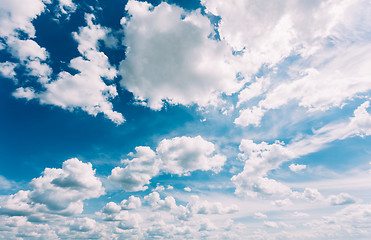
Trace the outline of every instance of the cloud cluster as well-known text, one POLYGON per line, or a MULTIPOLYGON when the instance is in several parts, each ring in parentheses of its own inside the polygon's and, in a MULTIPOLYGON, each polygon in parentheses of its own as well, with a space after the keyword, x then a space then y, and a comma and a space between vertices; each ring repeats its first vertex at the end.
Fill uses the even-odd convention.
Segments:
POLYGON ((230 94, 239 90, 243 86, 236 80, 237 70, 233 63, 232 49, 223 41, 217 41, 210 36, 214 31, 209 19, 198 11, 187 12, 177 6, 168 4, 164 2, 155 7, 145 2, 129 1, 126 7, 130 17, 122 19, 125 35, 124 44, 127 48, 126 58, 121 64, 120 70, 123 78, 121 85, 133 93, 139 101, 147 101, 147 105, 153 109, 160 109, 163 104, 162 99, 174 104, 182 104, 187 105, 195 103, 201 106, 216 104, 217 98, 221 93, 230 94))
POLYGON ((44 219, 43 214, 72 215, 82 214, 83 208, 83 200, 87 199, 96 198, 104 194, 105 192, 101 182, 95 175, 95 171, 90 163, 84 163, 75 158, 64 161, 62 169, 46 168, 41 176, 32 180, 30 184, 32 190, 21 191, 2 199, 2 203, 0 209, 0 213, 10 216, 26 216, 32 219, 40 218, 40 220, 44 219))
POLYGON ((258 86, 262 83, 253 83, 240 93, 238 104, 249 101, 254 95, 249 94, 249 89, 253 87, 260 95, 261 100, 256 105, 240 110, 240 115, 234 122, 240 126, 259 125, 266 112, 272 109, 278 109, 291 102, 297 102, 300 107, 304 107, 310 111, 325 111, 334 107, 340 107, 348 100, 352 100, 357 96, 367 93, 371 88, 369 76, 370 52, 369 36, 371 7, 367 0, 352 1, 346 0, 335 3, 330 1, 315 1, 310 3, 301 1, 288 1, 278 6, 276 2, 272 1, 266 2, 262 5, 251 1, 237 1, 239 8, 231 7, 229 3, 223 3, 219 1, 205 0, 204 4, 210 11, 221 16, 220 34, 224 38, 238 49, 243 49, 243 56, 247 61, 255 63, 256 67, 253 74, 265 63, 272 72, 277 72, 276 64, 280 64, 281 70, 286 76, 283 80, 276 76, 271 86, 258 86), (293 57, 298 59, 288 60, 282 64, 287 57, 293 57), (239 11, 240 7, 249 13, 239 11), (240 22, 244 22, 244 27, 240 27, 240 22))
MULTIPOLYGON (((294 194, 288 186, 267 177, 270 171, 276 169, 283 163, 317 151, 324 148, 329 143, 338 140, 342 140, 350 137, 371 135, 371 114, 366 111, 369 106, 369 101, 366 101, 354 110, 354 116, 349 118, 349 120, 337 123, 330 123, 317 130, 314 130, 314 134, 293 142, 285 146, 284 143, 277 141, 271 144, 264 142, 257 144, 248 139, 243 139, 239 147, 241 152, 238 157, 246 163, 242 172, 232 177, 232 181, 236 186, 236 194, 255 196, 259 193, 271 195, 289 195, 294 194)), ((304 165, 290 165, 291 171, 298 171, 305 168, 304 165)), ((342 200, 335 199, 331 202, 342 202, 342 200)))
POLYGON ((109 178, 111 181, 121 185, 125 191, 142 191, 148 188, 147 185, 153 177, 161 173, 161 172, 179 175, 187 175, 191 172, 198 170, 205 171, 212 171, 216 173, 220 171, 226 160, 225 156, 217 153, 214 144, 205 140, 200 136, 192 138, 183 136, 170 139, 165 139, 161 141, 155 151, 154 151, 148 147, 136 147, 136 154, 130 153, 129 155, 134 158, 130 160, 129 159, 123 160, 122 163, 126 165, 124 168, 120 167, 114 168, 109 178))
POLYGON ((70 67, 78 71, 80 73, 74 74, 64 71, 59 73, 57 79, 53 81, 48 81, 43 84, 45 91, 38 93, 30 88, 18 88, 14 95, 17 97, 23 97, 29 99, 36 98, 43 104, 52 104, 67 109, 80 108, 90 114, 95 116, 99 113, 104 113, 107 117, 117 124, 121 124, 125 121, 121 113, 114 111, 110 100, 118 95, 115 85, 111 84, 106 84, 103 80, 113 80, 116 76, 116 69, 109 63, 108 58, 104 53, 99 51, 98 41, 106 36, 109 30, 93 23, 94 19, 94 15, 86 15, 87 26, 79 28, 79 33, 74 33, 74 38, 79 44, 78 49, 83 57, 79 57, 75 58, 70 61, 70 67))

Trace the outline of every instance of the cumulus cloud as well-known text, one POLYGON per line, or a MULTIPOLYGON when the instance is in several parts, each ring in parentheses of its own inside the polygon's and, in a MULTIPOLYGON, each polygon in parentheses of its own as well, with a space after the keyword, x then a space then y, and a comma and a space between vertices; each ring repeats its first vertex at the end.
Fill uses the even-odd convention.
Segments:
POLYGON ((32 24, 32 20, 44 11, 45 5, 42 0, 32 0, 25 2, 21 0, 0 0, 0 13, 1 11, 0 19, 0 27, 2 30, 0 34, 1 37, 5 37, 14 34, 14 31, 18 29, 28 34, 32 37, 34 36, 35 30, 32 24))
POLYGON ((225 207, 222 203, 218 202, 210 202, 206 200, 201 200, 199 196, 195 195, 192 195, 191 199, 187 205, 186 207, 192 215, 193 214, 229 214, 234 213, 239 211, 239 207, 237 205, 233 204, 229 206, 225 207))
POLYGON ((79 28, 79 33, 74 33, 74 38, 79 44, 78 49, 83 57, 79 57, 75 58, 70 61, 70 67, 79 71, 79 73, 73 75, 68 72, 60 72, 56 80, 51 82, 44 83, 45 91, 33 95, 18 94, 30 92, 22 88, 17 89, 15 96, 28 98, 32 97, 38 99, 43 104, 52 104, 67 109, 80 108, 90 114, 95 116, 99 113, 103 113, 108 118, 117 124, 121 124, 125 121, 121 113, 114 111, 110 100, 118 95, 116 88, 113 84, 106 84, 102 79, 113 80, 116 76, 116 69, 109 63, 108 58, 104 53, 99 51, 98 40, 103 39, 109 30, 93 23, 94 19, 94 15, 86 15, 87 26, 79 28))
POLYGON ((2 62, 4 63, 0 63, 0 75, 4 76, 2 77, 10 78, 10 79, 14 78, 16 74, 14 70, 16 66, 16 64, 15 63, 7 62, 2 62))
POLYGON ((147 101, 147 105, 153 109, 160 109, 163 104, 162 99, 174 104, 182 104, 186 105, 195 103, 204 106, 216 103, 219 95, 223 93, 231 94, 239 90, 243 86, 236 79, 237 71, 232 62, 234 61, 231 48, 223 41, 216 41, 209 36, 214 32, 209 19, 198 11, 186 12, 182 9, 174 5, 170 5, 164 2, 155 7, 145 2, 129 1, 125 8, 131 16, 122 20, 125 34, 124 45, 128 47, 126 58, 121 64, 120 70, 123 77, 121 85, 133 93, 138 100, 147 101))
POLYGON ((220 171, 226 160, 225 156, 217 153, 214 144, 205 140, 201 136, 193 137, 195 138, 183 136, 170 139, 165 139, 161 141, 156 149, 156 152, 148 147, 136 147, 136 154, 128 154, 134 159, 128 160, 130 159, 123 160, 122 163, 126 165, 123 169, 122 167, 117 167, 113 169, 109 178, 113 182, 122 186, 125 191, 142 191, 148 189, 147 185, 153 177, 163 172, 179 175, 186 175, 196 170, 207 171, 212 171, 216 173, 220 171))
POLYGON ((33 214, 42 213, 65 215, 71 215, 80 214, 83 210, 83 200, 87 199, 96 198, 104 194, 105 192, 101 182, 95 175, 95 170, 92 169, 91 163, 84 163, 75 158, 67 160, 63 164, 62 169, 46 168, 41 176, 32 180, 30 184, 33 190, 21 191, 2 200, 5 202, 0 209, 0 213, 12 216, 28 216, 33 214))
POLYGON ((307 199, 313 201, 318 201, 323 200, 323 196, 322 195, 317 189, 309 188, 305 188, 304 192, 303 192, 302 196, 307 199))
MULTIPOLYGON (((43 90, 38 92, 29 87, 18 86, 18 88, 13 95, 18 98, 37 99, 43 104, 51 104, 70 110, 79 108, 95 116, 99 113, 103 113, 107 117, 117 124, 123 123, 124 119, 121 113, 114 111, 110 100, 118 95, 116 88, 112 83, 106 84, 103 79, 110 80, 115 79, 117 72, 115 67, 111 66, 106 55, 99 51, 98 40, 105 38, 110 29, 93 24, 94 19, 93 15, 86 15, 87 26, 79 28, 79 33, 73 33, 75 39, 79 44, 78 49, 82 56, 71 60, 70 67, 80 72, 76 74, 71 74, 68 72, 60 72, 56 80, 52 81, 51 77, 53 70, 48 64, 49 59, 49 55, 45 48, 39 46, 33 39, 35 36, 35 30, 32 21, 45 10, 45 3, 50 5, 50 1, 33 0, 29 1, 25 4, 18 1, 14 1, 2 0, 0 10, 0 24, 2 31, 0 35, 6 43, 7 51, 20 63, 1 63, 1 73, 6 77, 11 78, 15 76, 14 68, 19 64, 23 65, 26 69, 24 74, 36 77, 38 82, 42 85, 43 90), (21 31, 28 35, 21 38, 18 32, 21 31)), ((62 14, 76 10, 76 5, 70 0, 62 0, 58 2, 62 14)))
POLYGON ((236 194, 246 194, 250 196, 256 196, 258 192, 265 194, 275 194, 286 195, 291 193, 291 190, 286 186, 272 179, 266 178, 267 172, 278 167, 284 160, 292 158, 293 153, 279 141, 271 144, 264 142, 257 144, 251 140, 243 139, 239 148, 242 153, 238 154, 240 158, 245 161, 245 166, 243 172, 232 177, 232 180, 236 186, 236 194))
POLYGON ((148 187, 143 185, 149 184, 150 180, 159 173, 160 167, 160 161, 156 155, 156 153, 148 147, 135 147, 136 154, 129 154, 134 158, 130 160, 128 158, 122 162, 127 165, 123 168, 121 167, 117 167, 113 169, 109 178, 113 182, 118 184, 122 186, 125 191, 142 191, 147 189, 148 187))
POLYGON ((240 115, 239 117, 235 119, 234 123, 238 125, 245 126, 251 125, 260 126, 260 124, 261 120, 265 113, 265 109, 264 111, 262 108, 254 106, 254 107, 241 110, 239 111, 240 115))
POLYGON ((183 175, 196 170, 219 172, 226 161, 226 157, 215 153, 216 151, 214 144, 205 140, 200 136, 192 138, 183 136, 184 137, 177 137, 170 139, 165 139, 161 141, 156 149, 157 154, 162 161, 162 168, 165 172, 179 175, 183 175))
POLYGON ((338 195, 333 195, 329 196, 328 201, 333 205, 341 205, 352 204, 356 202, 356 199, 350 195, 346 193, 341 193, 338 195))
MULTIPOLYGON (((93 170, 91 163, 84 163, 75 158, 67 160, 63 164, 62 169, 54 169, 46 168, 43 173, 43 176, 32 180, 30 185, 34 189, 30 193, 30 200, 41 204, 45 204, 48 209, 52 211, 62 211, 70 208, 75 204, 85 199, 96 198, 104 194, 104 189, 100 180, 95 175, 95 170, 93 170)), ((82 209, 73 209, 81 213, 82 209)))
POLYGON ((142 204, 141 201, 141 199, 139 197, 131 196, 126 200, 125 198, 120 204, 122 208, 128 210, 132 210, 140 208, 142 204))
POLYGON ((300 172, 302 170, 306 169, 307 166, 302 164, 291 164, 289 167, 290 170, 294 172, 300 172))

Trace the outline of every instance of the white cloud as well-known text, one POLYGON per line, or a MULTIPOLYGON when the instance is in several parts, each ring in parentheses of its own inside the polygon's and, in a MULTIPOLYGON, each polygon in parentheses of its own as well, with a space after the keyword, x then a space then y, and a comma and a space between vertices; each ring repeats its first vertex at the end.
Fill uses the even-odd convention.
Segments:
POLYGON ((302 164, 291 164, 289 167, 290 170, 294 172, 300 172, 302 170, 306 169, 307 166, 302 164))
POLYGON ((323 196, 322 195, 317 189, 309 188, 305 188, 305 189, 302 196, 307 199, 313 201, 319 201, 323 200, 323 196))
POLYGON ((32 180, 30 185, 33 189, 29 195, 30 200, 36 203, 45 205, 50 212, 59 212, 67 214, 76 213, 82 213, 82 200, 99 197, 105 193, 101 182, 95 175, 95 170, 92 169, 91 163, 84 163, 75 158, 71 158, 63 163, 62 169, 46 168, 41 177, 32 180), (74 210, 71 213, 66 210, 74 210))
POLYGON ((309 214, 302 212, 297 212, 297 211, 293 213, 293 216, 296 218, 304 218, 309 217, 309 214))
POLYGON ((113 202, 110 202, 106 204, 102 210, 102 213, 110 215, 110 214, 119 213, 121 210, 121 206, 120 206, 117 204, 113 202))
POLYGON ((370 102, 366 101, 357 108, 354 112, 354 117, 349 118, 349 120, 336 123, 331 123, 326 125, 318 130, 314 130, 314 134, 293 142, 285 147, 283 143, 277 141, 271 145, 265 142, 256 145, 252 140, 244 139, 242 140, 239 148, 241 152, 238 157, 245 162, 244 170, 237 175, 233 176, 231 180, 236 186, 235 193, 244 195, 257 196, 257 193, 280 195, 289 195, 293 193, 290 188, 283 184, 267 177, 268 172, 279 167, 282 163, 317 151, 325 147, 329 143, 334 141, 357 136, 366 136, 371 135, 371 115, 367 111, 370 102))
POLYGON ((156 152, 147 147, 136 147, 136 154, 128 154, 134 158, 131 160, 127 159, 122 162, 126 165, 124 168, 120 167, 114 168, 109 178, 113 182, 122 186, 125 191, 142 191, 148 189, 147 185, 153 177, 163 172, 180 175, 186 175, 193 171, 199 170, 204 171, 212 171, 218 173, 226 161, 226 157, 217 153, 214 144, 205 140, 200 136, 192 138, 183 136, 170 139, 165 139, 161 141, 156 149, 156 152))
POLYGON ((185 187, 184 190, 188 192, 191 192, 191 188, 187 187, 185 187))
POLYGON ((80 214, 83 210, 83 200, 87 199, 96 198, 104 194, 104 189, 101 182, 95 175, 95 171, 90 163, 84 163, 75 158, 68 160, 63 163, 62 169, 46 168, 41 176, 32 180, 30 184, 33 190, 21 191, 4 199, 0 212, 7 215, 14 216, 30 216, 34 214, 43 213, 65 215, 73 215, 80 214))
POLYGON ((0 189, 9 189, 15 185, 15 183, 14 182, 7 179, 5 177, 0 175, 0 189))
MULTIPOLYGON (((13 95, 18 98, 25 98, 29 100, 33 98, 38 99, 43 104, 51 104, 67 109, 80 108, 90 114, 95 116, 99 113, 103 113, 115 123, 120 124, 124 122, 122 114, 112 110, 114 109, 110 100, 118 95, 117 91, 114 85, 105 83, 102 78, 111 80, 116 76, 117 72, 115 68, 109 64, 107 56, 103 52, 99 52, 98 45, 98 39, 104 39, 109 30, 93 23, 93 15, 86 15, 87 27, 79 28, 79 33, 74 33, 74 38, 79 44, 78 49, 82 56, 71 60, 70 67, 80 72, 72 76, 69 72, 61 72, 55 81, 51 82, 52 69, 47 63, 49 55, 45 48, 40 47, 33 39, 35 32, 31 20, 37 17, 45 8, 44 1, 36 0, 27 1, 27 4, 21 3, 17 0, 13 1, 1 0, 0 5, 0 25, 2 30, 0 36, 5 38, 8 51, 26 67, 26 74, 37 77, 37 79, 42 85, 45 91, 37 92, 30 88, 19 87, 13 95), (16 30, 21 30, 28 34, 29 39, 19 39, 16 30)), ((73 11, 76 7, 71 0, 63 0, 58 3, 62 12, 67 13, 66 10, 73 11)), ((11 77, 14 77, 14 71, 10 71, 10 65, 3 66, 3 74, 7 74, 11 77)), ((45 0, 46 4, 52 3, 45 0)), ((12 63, 13 70, 15 65, 12 63)))
POLYGON ((92 230, 97 228, 98 226, 97 222, 95 220, 85 217, 83 218, 78 218, 74 220, 69 223, 71 232, 72 231, 84 232, 88 232, 92 230))
POLYGON ((339 48, 324 50, 323 55, 313 57, 312 62, 312 66, 305 70, 301 70, 303 74, 298 79, 288 83, 283 83, 267 94, 266 98, 258 104, 265 109, 276 109, 294 99, 298 100, 300 106, 306 107, 310 110, 326 110, 332 107, 339 107, 346 99, 351 99, 359 93, 363 93, 371 89, 371 85, 368 77, 370 72, 368 67, 370 63, 370 54, 371 44, 362 44, 349 47, 339 46, 339 48))
POLYGON ((127 159, 122 162, 125 164, 127 164, 125 168, 117 167, 113 169, 109 179, 113 182, 121 185, 125 191, 142 191, 147 189, 148 187, 143 185, 149 184, 150 180, 159 173, 160 168, 160 161, 157 157, 155 152, 148 147, 136 147, 135 149, 137 153, 129 155, 133 157, 131 160, 127 159))
POLYGON ((255 212, 257 213, 254 213, 253 217, 256 219, 266 219, 267 217, 267 215, 263 213, 259 212, 255 212))
POLYGON ((4 37, 15 34, 15 30, 19 29, 27 33, 32 37, 34 36, 35 30, 32 24, 32 20, 44 11, 45 6, 42 0, 30 0, 26 2, 19 0, 0 0, 0 27, 2 30, 0 34, 1 37, 4 37))
POLYGON ((125 36, 124 43, 128 48, 126 58, 121 64, 120 70, 123 77, 121 85, 129 90, 140 100, 148 100, 148 106, 153 109, 161 109, 163 99, 173 104, 182 104, 186 105, 196 103, 202 106, 216 103, 218 95, 223 93, 230 94, 239 90, 242 86, 236 79, 237 71, 232 63, 234 61, 231 49, 222 41, 217 41, 208 37, 214 32, 212 26, 208 18, 204 16, 198 11, 186 12, 182 9, 174 5, 170 5, 164 2, 155 7, 148 3, 133 1, 129 1, 126 8, 131 17, 123 19, 125 36))
POLYGON ((74 1, 70 0, 59 0, 59 6, 60 10, 63 14, 67 14, 73 12, 77 9, 77 5, 72 2, 74 1))
POLYGON ((272 67, 284 58, 294 53, 304 53, 313 51, 320 40, 325 38, 330 35, 333 28, 341 19, 342 14, 349 4, 350 1, 342 1, 338 3, 318 1, 306 2, 294 0, 281 3, 274 1, 266 1, 263 3, 250 0, 240 0, 232 2, 228 2, 215 0, 204 0, 200 2, 206 7, 206 11, 221 17, 219 30, 221 38, 228 42, 235 50, 242 51, 242 56, 245 66, 244 71, 249 75, 257 72, 264 63, 272 67))
POLYGON ((15 194, 6 197, 2 197, 0 201, 1 201, 0 213, 5 215, 12 216, 27 216, 33 213, 33 210, 29 204, 29 199, 28 197, 29 191, 25 191, 21 190, 15 194))
POLYGON ((333 205, 341 205, 352 204, 356 202, 356 199, 350 195, 346 193, 341 193, 338 195, 333 195, 329 196, 328 201, 333 205))
POLYGON ((140 208, 142 204, 141 201, 141 199, 139 197, 131 196, 126 200, 125 198, 120 204, 123 209, 130 210, 132 210, 140 208))
POLYGON ((195 195, 192 195, 191 199, 187 205, 186 207, 191 214, 229 214, 234 213, 239 211, 239 207, 238 206, 233 204, 229 206, 225 207, 222 203, 218 202, 210 202, 206 200, 201 200, 199 196, 195 195))
POLYGON ((176 202, 174 198, 171 196, 164 197, 166 198, 162 200, 160 197, 159 193, 155 192, 153 192, 143 198, 154 210, 169 210, 169 211, 174 209, 177 208, 176 202))
MULTIPOLYGON (((233 44, 245 46, 244 57, 250 61, 257 62, 259 67, 266 62, 272 70, 282 58, 295 55, 298 59, 286 63, 287 71, 283 66, 281 70, 287 75, 283 80, 277 77, 276 82, 271 88, 266 91, 266 95, 257 105, 240 111, 240 116, 235 123, 243 126, 252 125, 259 126, 261 119, 269 109, 278 109, 287 104, 294 101, 309 111, 325 111, 331 108, 343 106, 347 101, 352 100, 357 96, 367 93, 371 88, 369 77, 370 73, 370 46, 369 42, 371 5, 365 0, 331 2, 327 1, 317 1, 310 4, 299 1, 289 1, 277 7, 273 2, 265 3, 263 7, 250 1, 237 1, 241 8, 248 8, 252 15, 246 14, 243 17, 234 12, 239 8, 220 7, 228 4, 211 0, 204 0, 206 6, 221 14, 222 20, 220 32, 227 39, 233 44), (280 29, 280 35, 291 31, 293 35, 287 39, 274 36, 266 29, 276 29, 284 18, 289 22, 280 29), (234 20, 239 19, 238 26, 245 21, 245 26, 254 25, 249 31, 239 34, 231 34, 232 28, 235 33, 236 27, 234 20), (253 108, 260 109, 260 114, 254 114, 254 121, 241 121, 253 108), (263 38, 267 41, 277 41, 277 44, 267 44, 259 38, 263 38), (267 14, 260 14, 262 8, 267 9, 267 14), (264 54, 256 56, 256 51, 264 54), (288 48, 286 44, 286 39, 290 43, 288 48), (263 34, 258 31, 265 29, 263 34), (260 11, 256 11, 258 7, 260 11)), ((239 104, 243 99, 242 90, 239 104)))
POLYGON ((239 117, 235 119, 234 123, 238 125, 245 126, 251 125, 260 126, 260 124, 261 120, 265 113, 265 110, 259 107, 254 106, 254 107, 241 110, 240 111, 240 115, 239 117))
POLYGON ((241 104, 250 100, 254 98, 259 96, 266 91, 268 86, 270 82, 270 78, 268 77, 260 77, 262 78, 257 78, 255 82, 252 83, 241 91, 238 96, 238 102, 236 106, 239 107, 240 105, 241 104))
POLYGON ((272 204, 278 207, 283 207, 288 206, 293 204, 291 200, 287 198, 280 200, 276 200, 272 202, 272 204))
POLYGON ((52 70, 46 62, 49 56, 49 55, 45 48, 40 47, 35 41, 30 39, 22 40, 16 37, 12 36, 8 36, 6 39, 6 43, 11 54, 21 62, 19 63, 25 65, 27 75, 35 76, 40 83, 45 84, 50 80, 50 76, 52 72, 52 70))
POLYGON ((156 149, 157 154, 162 161, 161 167, 165 172, 179 175, 183 175, 196 170, 219 172, 226 161, 226 157, 215 153, 216 151, 214 144, 205 140, 200 136, 192 138, 183 136, 184 137, 177 137, 170 139, 165 139, 161 141, 156 149))
POLYGON ((8 62, 4 62, 0 63, 0 75, 4 76, 2 77, 10 78, 10 79, 14 78, 16 74, 14 70, 17 64, 6 61, 8 62))
MULTIPOLYGON (((75 40, 79 43, 78 48, 83 57, 79 57, 75 58, 70 61, 70 67, 80 72, 72 76, 69 72, 62 72, 58 74, 58 78, 54 81, 50 82, 44 81, 44 85, 45 91, 33 95, 21 93, 29 93, 29 91, 23 91, 21 87, 14 95, 17 97, 36 98, 43 104, 50 104, 58 106, 64 109, 69 109, 80 108, 90 114, 95 116, 99 113, 103 113, 108 118, 117 124, 121 124, 125 121, 121 113, 114 111, 110 100, 118 95, 116 88, 112 83, 107 85, 102 79, 112 80, 115 78, 117 70, 109 64, 108 58, 103 52, 99 52, 98 45, 98 40, 103 39, 109 30, 93 23, 94 15, 86 15, 87 26, 79 28, 79 33, 74 33, 75 40)), ((34 62, 29 62, 35 67, 32 69, 37 69, 37 74, 46 73, 51 73, 41 64, 37 64, 34 62)), ((44 54, 37 57, 43 60, 46 56, 44 54)), ((26 57, 30 55, 26 53, 26 57)))
POLYGON ((272 179, 266 178, 267 172, 278 167, 281 162, 291 158, 292 154, 290 150, 283 146, 283 143, 279 142, 278 141, 272 144, 268 144, 264 142, 260 144, 255 144, 252 140, 242 139, 239 149, 242 153, 238 154, 240 158, 245 161, 245 166, 243 172, 232 177, 232 181, 236 186, 236 194, 246 194, 250 196, 256 196, 258 192, 265 194, 273 194, 286 195, 291 193, 291 190, 286 186, 272 179))

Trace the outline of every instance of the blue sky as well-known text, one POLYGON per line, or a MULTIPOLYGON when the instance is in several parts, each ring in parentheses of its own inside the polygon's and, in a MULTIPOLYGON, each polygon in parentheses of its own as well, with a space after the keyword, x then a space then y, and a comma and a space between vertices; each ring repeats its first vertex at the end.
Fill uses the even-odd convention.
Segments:
POLYGON ((261 1, 239 0, 235 2, 211 0, 192 1, 52 0, 0 0, 0 213, 0 238, 9 239, 318 239, 367 239, 371 234, 371 184, 371 117, 370 113, 371 5, 367 0, 315 1, 261 1))

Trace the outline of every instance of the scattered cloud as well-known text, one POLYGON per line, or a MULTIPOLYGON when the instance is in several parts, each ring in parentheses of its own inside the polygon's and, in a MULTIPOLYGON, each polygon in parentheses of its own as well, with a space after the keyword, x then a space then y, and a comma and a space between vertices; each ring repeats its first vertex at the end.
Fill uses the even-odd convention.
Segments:
POLYGON ((142 191, 147 189, 148 187, 143 185, 149 184, 151 179, 163 172, 179 175, 187 175, 191 172, 198 170, 205 171, 212 171, 216 173, 220 171, 226 160, 226 157, 217 153, 214 144, 205 140, 201 136, 193 137, 195 138, 183 136, 170 139, 163 139, 159 144, 155 151, 148 147, 136 147, 136 154, 132 153, 128 155, 134 158, 130 160, 126 159, 121 162, 127 166, 123 167, 117 167, 113 169, 109 178, 113 182, 122 186, 125 191, 142 191))

